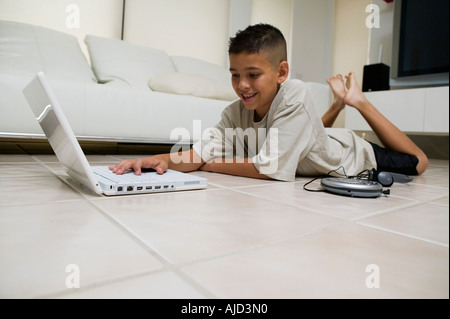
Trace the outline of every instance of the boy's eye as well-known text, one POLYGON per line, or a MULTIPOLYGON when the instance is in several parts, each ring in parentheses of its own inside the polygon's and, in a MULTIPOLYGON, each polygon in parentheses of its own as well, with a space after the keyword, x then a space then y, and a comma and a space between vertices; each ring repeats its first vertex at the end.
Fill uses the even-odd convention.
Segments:
POLYGON ((260 74, 250 74, 248 75, 252 78, 257 78, 260 74))
POLYGON ((239 74, 235 73, 233 75, 232 73, 232 78, 238 78, 239 76, 239 74))

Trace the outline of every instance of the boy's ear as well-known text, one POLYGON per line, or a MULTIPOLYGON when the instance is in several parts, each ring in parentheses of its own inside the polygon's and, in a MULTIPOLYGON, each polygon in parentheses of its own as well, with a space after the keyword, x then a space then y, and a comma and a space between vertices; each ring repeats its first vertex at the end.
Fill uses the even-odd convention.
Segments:
POLYGON ((278 69, 278 84, 280 84, 284 82, 288 77, 289 73, 289 65, 287 61, 283 61, 279 64, 278 69))

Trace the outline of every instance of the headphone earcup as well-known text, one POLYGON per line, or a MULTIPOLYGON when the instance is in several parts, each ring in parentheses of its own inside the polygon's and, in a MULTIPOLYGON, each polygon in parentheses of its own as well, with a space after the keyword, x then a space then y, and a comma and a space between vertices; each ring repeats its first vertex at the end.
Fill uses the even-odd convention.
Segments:
POLYGON ((371 181, 377 181, 377 171, 374 169, 372 169, 368 171, 368 180, 371 181))
POLYGON ((378 172, 377 176, 376 177, 376 181, 378 181, 382 186, 387 187, 391 187, 394 182, 393 176, 390 173, 386 172, 378 172))

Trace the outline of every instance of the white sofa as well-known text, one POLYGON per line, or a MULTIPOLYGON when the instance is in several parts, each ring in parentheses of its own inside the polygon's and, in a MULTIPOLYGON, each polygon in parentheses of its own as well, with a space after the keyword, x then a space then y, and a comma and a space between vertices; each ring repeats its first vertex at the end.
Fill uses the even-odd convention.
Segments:
MULTIPOLYGON (((173 143, 181 139, 188 139, 192 142, 199 138, 194 131, 194 121, 201 124, 201 130, 214 125, 219 121, 222 110, 236 97, 232 90, 229 73, 225 68, 190 57, 170 56, 164 51, 130 44, 123 41, 90 36, 85 39, 90 57, 90 65, 83 54, 74 36, 41 27, 16 22, 0 21, 0 137, 29 138, 44 137, 21 91, 37 72, 42 71, 46 74, 73 129, 78 138, 122 142, 173 143), (187 132, 181 136, 173 133, 187 132)), ((330 100, 330 91, 325 84, 308 83, 316 104, 326 108, 330 100)))

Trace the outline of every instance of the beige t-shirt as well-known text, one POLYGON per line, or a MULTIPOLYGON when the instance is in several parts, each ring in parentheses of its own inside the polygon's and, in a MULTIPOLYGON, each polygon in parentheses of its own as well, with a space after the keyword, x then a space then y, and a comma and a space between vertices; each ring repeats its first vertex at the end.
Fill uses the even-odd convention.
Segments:
POLYGON ((348 175, 355 175, 364 170, 377 167, 375 156, 371 145, 352 131, 347 129, 325 128, 304 83, 298 80, 287 80, 280 88, 267 114, 261 122, 254 122, 254 111, 248 111, 240 100, 234 102, 225 109, 222 114, 222 119, 215 127, 205 130, 202 135, 202 139, 193 145, 193 149, 206 163, 214 159, 227 162, 227 158, 252 158, 254 165, 260 173, 277 180, 293 181, 296 175, 309 176, 317 176, 337 169, 342 166, 348 175))

